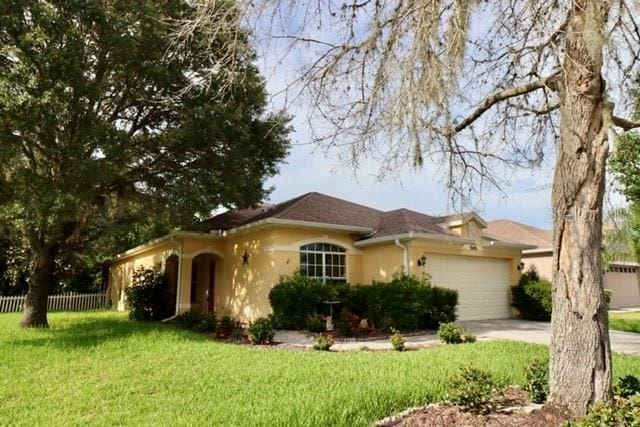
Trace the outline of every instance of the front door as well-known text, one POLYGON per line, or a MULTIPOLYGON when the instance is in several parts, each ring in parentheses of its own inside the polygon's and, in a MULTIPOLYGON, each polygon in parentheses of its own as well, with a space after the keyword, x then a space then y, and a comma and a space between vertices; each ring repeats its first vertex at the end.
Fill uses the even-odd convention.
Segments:
POLYGON ((211 261, 209 271, 209 287, 207 291, 207 296, 208 312, 212 314, 215 310, 215 261, 211 261))

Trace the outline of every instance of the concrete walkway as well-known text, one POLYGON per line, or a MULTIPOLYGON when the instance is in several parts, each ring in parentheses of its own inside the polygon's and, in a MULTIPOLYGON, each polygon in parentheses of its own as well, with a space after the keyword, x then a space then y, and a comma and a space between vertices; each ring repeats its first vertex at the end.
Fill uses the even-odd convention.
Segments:
MULTIPOLYGON (((548 345, 550 341, 550 323, 529 321, 517 319, 503 319, 501 320, 471 321, 459 322, 462 326, 474 332, 480 340, 512 340, 530 343, 548 345)), ((616 331, 611 330, 610 334, 612 350, 615 352, 640 355, 640 334, 616 331)), ((349 339, 337 340, 332 349, 340 351, 358 350, 365 347, 371 350, 391 350, 391 345, 388 338, 359 340, 349 339)), ((275 337, 275 341, 290 345, 311 348, 315 340, 314 336, 296 331, 278 331, 275 337)), ((438 341, 434 333, 426 333, 417 335, 407 336, 407 348, 419 348, 437 345, 438 341)))

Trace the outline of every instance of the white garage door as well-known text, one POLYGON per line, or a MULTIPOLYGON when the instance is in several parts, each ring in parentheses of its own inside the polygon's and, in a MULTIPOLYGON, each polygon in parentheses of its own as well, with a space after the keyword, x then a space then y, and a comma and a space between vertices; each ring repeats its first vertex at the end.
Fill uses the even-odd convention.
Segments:
POLYGON ((619 268, 613 269, 605 274, 604 279, 604 288, 612 290, 612 296, 610 306, 611 308, 640 307, 640 286, 638 282, 638 275, 635 268, 619 268))
POLYGON ((434 285, 458 290, 458 320, 473 320, 511 318, 510 295, 510 283, 509 261, 499 259, 430 254, 427 254, 426 268, 432 279, 434 285))

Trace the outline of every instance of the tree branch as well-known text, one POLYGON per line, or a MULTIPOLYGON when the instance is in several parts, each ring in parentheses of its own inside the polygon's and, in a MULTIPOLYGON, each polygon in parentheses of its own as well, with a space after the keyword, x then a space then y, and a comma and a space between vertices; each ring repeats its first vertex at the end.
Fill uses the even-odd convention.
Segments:
POLYGON ((523 95, 544 88, 552 88, 554 85, 553 81, 557 78, 558 74, 557 72, 549 76, 527 84, 506 89, 487 98, 468 116, 459 123, 453 127, 445 128, 444 135, 450 137, 460 132, 471 125, 487 111, 496 104, 507 99, 523 95))
POLYGON ((622 128, 624 131, 628 131, 632 129, 639 128, 640 128, 640 122, 636 121, 632 121, 627 119, 615 116, 613 116, 613 124, 618 127, 622 128))

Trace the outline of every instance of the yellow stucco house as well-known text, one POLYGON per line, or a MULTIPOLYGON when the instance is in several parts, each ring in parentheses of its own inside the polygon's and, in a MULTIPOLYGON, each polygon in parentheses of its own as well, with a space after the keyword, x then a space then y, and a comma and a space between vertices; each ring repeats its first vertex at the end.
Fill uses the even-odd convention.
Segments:
POLYGON ((405 209, 382 211, 318 193, 309 193, 275 205, 263 205, 255 209, 231 210, 206 220, 190 231, 178 231, 120 254, 110 263, 109 294, 112 302, 118 310, 125 310, 124 289, 131 284, 133 271, 140 266, 162 270, 177 293, 176 313, 189 311, 214 312, 246 321, 271 313, 268 295, 280 276, 299 270, 303 274, 324 280, 345 281, 355 284, 367 284, 373 281, 389 281, 396 273, 429 274, 434 285, 456 289, 459 293, 458 319, 465 320, 511 317, 510 288, 519 279, 522 250, 532 246, 488 238, 482 233, 487 223, 475 213, 436 217, 405 209))
MULTIPOLYGON (((532 247, 523 251, 523 265, 525 270, 532 266, 536 268, 541 277, 552 280, 553 240, 553 230, 543 229, 508 219, 498 219, 500 220, 489 221, 485 230, 485 235, 505 241, 511 241, 529 245, 532 247)), ((615 309, 640 307, 640 264, 632 261, 611 261, 603 275, 605 289, 609 289, 611 293, 610 308, 615 309)))

